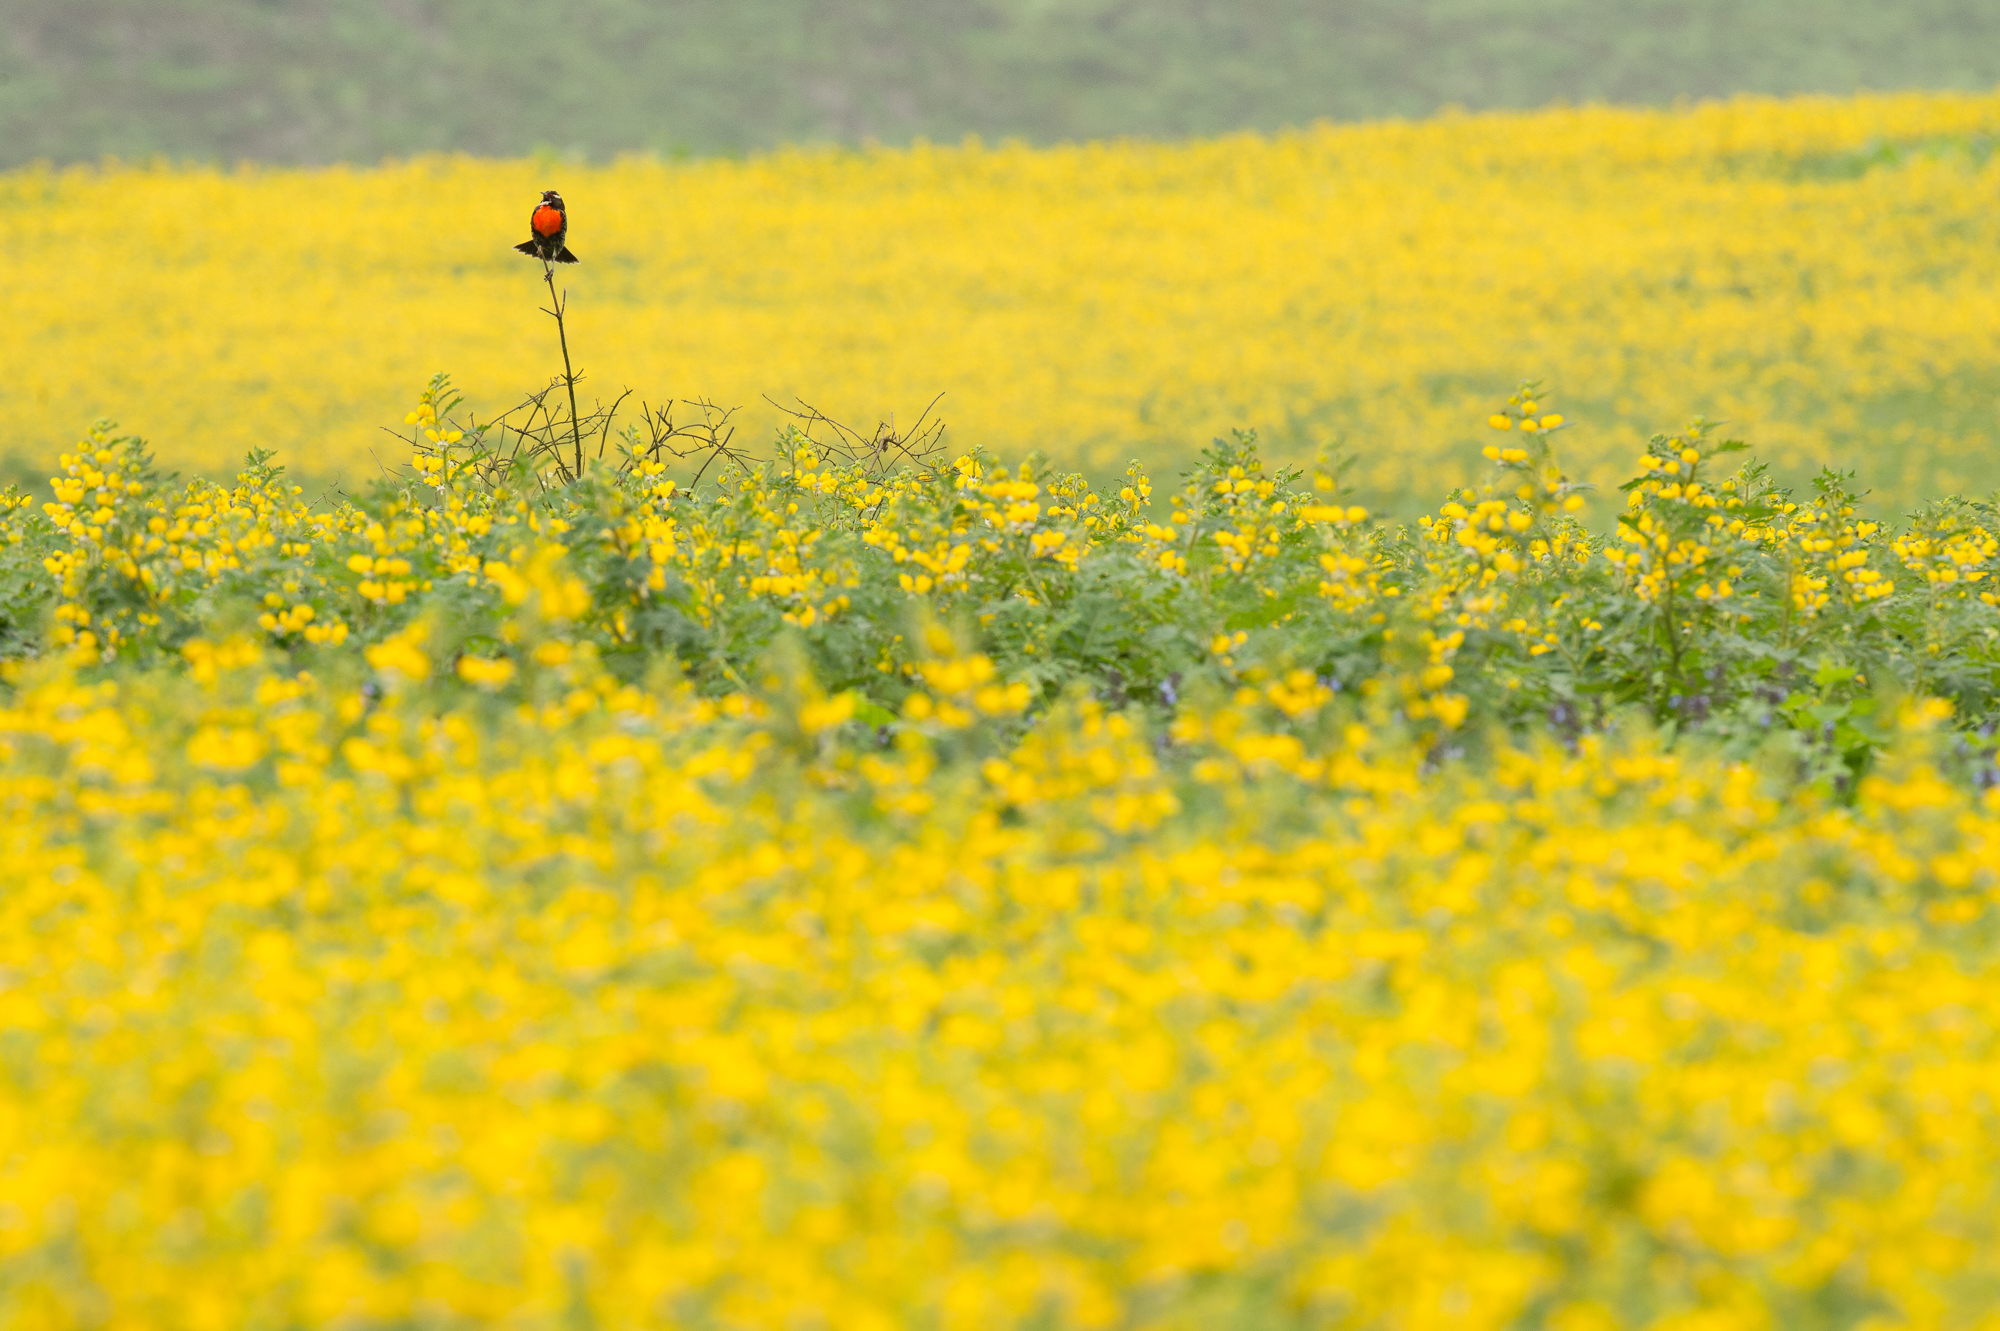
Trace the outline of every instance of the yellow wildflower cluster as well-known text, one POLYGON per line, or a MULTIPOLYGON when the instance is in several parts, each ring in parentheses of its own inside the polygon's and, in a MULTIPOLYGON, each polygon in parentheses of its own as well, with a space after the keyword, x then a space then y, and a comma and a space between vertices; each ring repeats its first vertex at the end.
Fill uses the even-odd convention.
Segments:
POLYGON ((1695 404, 1744 431, 1794 480, 1836 457, 1856 458, 1862 484, 1896 504, 1996 484, 1992 366, 2000 362, 2000 161, 1982 147, 2000 128, 2000 95, 1902 95, 1738 101, 1673 110, 1582 108, 1347 126, 1198 142, 786 152, 740 161, 575 164, 447 159, 320 171, 116 166, 0 175, 0 195, 35 217, 37 244, 0 253, 11 318, 1 328, 0 435, 40 463, 86 418, 112 414, 169 442, 168 464, 213 469, 274 438, 315 441, 293 464, 314 476, 372 477, 381 411, 418 367, 449 366, 487 404, 536 386, 520 367, 535 330, 540 272, 511 251, 539 189, 562 187, 585 263, 568 273, 571 341, 588 395, 702 396, 743 408, 743 438, 767 438, 782 418, 764 400, 804 396, 845 421, 913 411, 942 391, 958 445, 1019 457, 1033 447, 1106 478, 1135 453, 1184 462, 1187 442, 1254 425, 1293 462, 1311 455, 1306 438, 1339 433, 1363 446, 1361 482, 1399 507, 1478 480, 1464 429, 1523 368, 1555 376, 1597 427, 1571 437, 1575 474, 1603 486, 1618 481, 1632 441, 1695 404))
MULTIPOLYGON (((108 426, 101 426, 60 460, 61 472, 49 480, 56 500, 40 506, 47 525, 61 539, 40 561, 55 593, 53 642, 112 660, 121 644, 158 627, 162 609, 184 601, 251 567, 280 585, 264 594, 266 630, 279 635, 302 633, 314 643, 344 641, 346 626, 337 620, 313 625, 317 612, 303 591, 305 557, 339 528, 341 517, 311 514, 300 487, 279 485, 264 453, 255 456, 232 490, 197 479, 176 495, 158 485, 149 456, 137 439, 112 437, 108 426), (137 593, 108 606, 79 601, 94 576, 110 575, 137 593)), ((11 546, 23 545, 29 499, 9 499, 15 516, 4 537, 11 546)))

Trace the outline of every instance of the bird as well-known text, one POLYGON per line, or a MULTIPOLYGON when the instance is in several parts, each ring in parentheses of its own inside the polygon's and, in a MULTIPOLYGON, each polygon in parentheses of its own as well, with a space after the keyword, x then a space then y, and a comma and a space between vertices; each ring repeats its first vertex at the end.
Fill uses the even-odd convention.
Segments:
POLYGON ((567 217, 565 204, 556 190, 545 190, 530 216, 531 239, 513 247, 520 252, 541 259, 546 263, 578 263, 578 258, 566 247, 567 217))

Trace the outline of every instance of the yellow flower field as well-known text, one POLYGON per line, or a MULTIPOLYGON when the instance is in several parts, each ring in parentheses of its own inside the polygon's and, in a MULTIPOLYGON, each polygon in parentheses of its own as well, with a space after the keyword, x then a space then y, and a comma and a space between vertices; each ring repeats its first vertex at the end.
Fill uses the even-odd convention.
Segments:
POLYGON ((1853 809, 1786 794, 1751 768, 1676 757, 1645 741, 1501 751, 1489 765, 1425 779, 1417 752, 1364 728, 1315 732, 1316 704, 1282 717, 1257 697, 1178 723, 1196 766, 1164 768, 1144 727, 1087 703, 1062 708, 1011 748, 973 719, 977 657, 928 665, 939 703, 967 709, 859 760, 834 739, 848 711, 804 690, 719 702, 618 686, 582 655, 541 668, 542 706, 434 711, 419 685, 434 663, 409 646, 379 654, 383 695, 287 673, 253 647, 195 651, 189 678, 89 683, 56 668, 22 676, 0 719, 9 890, 0 897, 0 1311, 10 1327, 997 1327, 1712 1328, 1973 1326, 1995 1289, 2000 1060, 1991 965, 2000 808, 1937 778, 1921 712, 1853 809))
POLYGON ((812 1331, 1878 1331, 1996 1326, 2000 1247, 2000 510, 1948 492, 1999 482, 2000 96, 1909 96, 1464 117, 1174 145, 930 149, 590 167, 446 160, 321 173, 120 168, 0 177, 39 244, 0 255, 9 301, 0 412, 21 484, 0 491, 0 1327, 137 1331, 663 1328, 812 1331), (489 417, 558 367, 537 267, 507 250, 544 185, 572 203, 571 337, 593 391, 741 402, 752 454, 690 457, 654 422, 590 459, 555 426, 523 457, 489 417), (759 395, 797 395, 866 427, 945 393, 952 434, 883 443, 789 425, 759 395), (304 482, 367 474, 383 482, 327 498, 304 482))
POLYGON ((62 455, 49 502, 0 490, 0 1323, 12 1328, 521 1328, 1700 1331, 1976 1327, 2000 1285, 2000 775, 1991 752, 2000 514, 1953 502, 1885 523, 1835 485, 1795 502, 1701 429, 1648 444, 1617 540, 1592 538, 1551 448, 1569 420, 1523 388, 1486 418, 1485 479, 1410 527, 1383 527, 1326 472, 1286 477, 1239 444, 1170 493, 944 453, 898 466, 792 435, 781 458, 685 491, 642 453, 565 486, 489 471, 441 380, 409 412, 405 482, 324 508, 262 461, 224 485, 163 482, 135 439, 93 434, 62 455))
POLYGON ((318 171, 123 168, 17 172, 0 179, 9 214, 34 217, 32 242, 0 253, 9 318, 0 326, 0 434, 18 460, 45 458, 99 414, 147 434, 174 466, 216 469, 259 443, 283 442, 295 470, 352 477, 373 471, 385 410, 421 374, 446 369, 490 412, 559 369, 534 265, 509 251, 540 188, 560 186, 573 209, 572 332, 588 393, 699 396, 742 407, 748 437, 763 439, 778 417, 761 399, 801 397, 866 427, 892 413, 907 423, 939 392, 956 441, 1116 470, 1133 454, 1177 460, 1228 426, 1256 426, 1285 453, 1343 434, 1368 454, 1361 482, 1387 497, 1429 497, 1466 474, 1467 422, 1522 373, 1548 380, 1597 423, 1566 449, 1583 479, 1611 480, 1640 437, 1692 408, 1724 419, 1790 474, 1837 462, 1894 501, 2000 483, 1992 396, 2000 357, 2000 95, 1911 95, 1781 101, 1751 99, 1674 111, 1590 109, 1453 117, 1183 143, 778 154, 742 162, 575 164, 446 160, 318 171))

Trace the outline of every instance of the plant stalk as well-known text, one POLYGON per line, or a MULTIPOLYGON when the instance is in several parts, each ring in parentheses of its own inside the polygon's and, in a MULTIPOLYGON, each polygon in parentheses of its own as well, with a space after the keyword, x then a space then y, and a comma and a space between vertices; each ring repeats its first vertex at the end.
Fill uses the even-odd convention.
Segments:
POLYGON ((567 345, 563 314, 565 303, 557 296, 553 281, 553 265, 545 259, 545 278, 551 292, 552 307, 550 311, 557 324, 565 369, 565 380, 572 416, 572 431, 575 463, 574 479, 581 481, 583 466, 580 426, 574 388, 575 381, 567 345))

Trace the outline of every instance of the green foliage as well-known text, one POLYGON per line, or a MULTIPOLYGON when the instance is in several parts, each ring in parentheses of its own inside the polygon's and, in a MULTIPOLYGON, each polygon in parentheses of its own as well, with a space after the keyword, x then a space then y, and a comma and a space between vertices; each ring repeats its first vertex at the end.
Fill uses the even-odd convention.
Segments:
POLYGON ((1575 520, 1585 489, 1562 474, 1549 439, 1564 426, 1528 384, 1492 420, 1512 447, 1489 447, 1494 479, 1483 491, 1461 490, 1415 526, 1375 522, 1344 492, 1341 461, 1267 472, 1252 434, 1216 443, 1163 503, 1136 463, 1116 493, 1032 459, 1014 468, 892 439, 848 440, 790 427, 768 460, 673 449, 681 435, 628 431, 615 457, 568 485, 544 459, 452 417, 458 397, 440 376, 411 415, 411 469, 362 497, 317 510, 261 451, 228 488, 198 480, 176 487, 153 471, 143 444, 101 426, 50 482, 57 502, 41 504, 10 486, 0 505, 0 649, 16 659, 61 651, 101 669, 250 640, 315 672, 454 666, 435 686, 537 692, 543 669, 586 652, 628 683, 677 673, 713 697, 757 690, 762 679, 805 672, 877 727, 907 713, 931 663, 973 655, 984 663, 950 692, 1004 689, 1036 708, 1075 690, 1171 718, 1184 698, 1255 694, 1292 713, 1344 696, 1350 716, 1414 730, 1446 758, 1496 730, 1551 731, 1570 742, 1639 714, 1669 733, 1698 732, 1744 754, 1779 743, 1805 777, 1846 789, 1884 740, 1885 702, 1930 697, 1952 704, 1972 760, 2000 714, 2000 516, 1990 504, 1946 499, 1894 526, 1868 514, 1846 477, 1828 472, 1804 495, 1782 489, 1704 421, 1650 442, 1614 534, 1594 535, 1575 520))
POLYGON ((824 6, 804 0, 596 0, 561 6, 497 6, 450 0, 391 6, 372 0, 157 0, 0 0, 0 164, 124 155, 325 162, 440 149, 483 152, 739 151, 798 141, 1020 136, 1040 142, 1132 134, 1179 137, 1341 118, 1426 115, 1444 106, 1538 106, 1555 100, 1657 102, 1734 93, 1991 86, 2000 76, 2000 16, 1972 0, 1812 4, 1797 0, 1538 0, 1534 2, 1245 0, 1237 4, 899 0, 824 6))

